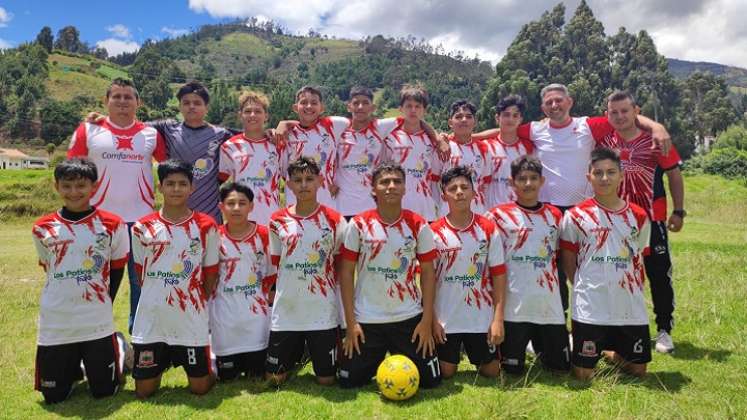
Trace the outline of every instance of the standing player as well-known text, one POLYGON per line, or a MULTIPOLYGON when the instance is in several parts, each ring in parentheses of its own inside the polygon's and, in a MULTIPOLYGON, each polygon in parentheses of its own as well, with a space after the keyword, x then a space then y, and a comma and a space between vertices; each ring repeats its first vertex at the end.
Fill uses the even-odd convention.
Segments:
POLYGON ((276 292, 271 317, 271 328, 266 366, 268 379, 279 384, 286 380, 288 373, 302 359, 304 344, 308 347, 318 384, 329 385, 334 384, 337 367, 337 349, 339 338, 339 297, 335 274, 335 257, 339 250, 345 223, 340 214, 317 201, 317 193, 321 185, 321 171, 317 161, 309 157, 303 156, 288 166, 288 187, 297 199, 296 203, 275 213, 270 220, 270 251, 272 262, 277 268, 276 292))
POLYGON ((434 260, 437 256, 431 231, 426 221, 419 215, 402 207, 402 198, 405 193, 405 172, 399 165, 384 163, 373 171, 373 191, 377 207, 357 215, 351 220, 345 235, 339 274, 346 322, 346 334, 340 372, 340 384, 344 387, 358 387, 368 383, 386 354, 403 354, 411 359, 418 367, 421 385, 427 388, 437 386, 441 379, 439 361, 435 356, 432 332, 434 296, 434 260), (420 267, 420 289, 416 281, 416 270, 420 267))
POLYGON ((639 113, 639 109, 632 95, 627 92, 616 91, 607 98, 607 118, 616 131, 602 140, 599 145, 615 150, 620 154, 624 175, 619 193, 622 198, 647 210, 649 218, 652 222, 650 244, 651 254, 644 257, 644 263, 651 290, 658 331, 655 349, 664 353, 674 351, 671 335, 673 325, 674 297, 671 275, 672 263, 670 258, 667 231, 677 232, 681 230, 686 213, 683 206, 684 200, 684 183, 679 167, 681 163, 680 158, 675 148, 671 147, 667 155, 662 155, 650 149, 653 141, 651 134, 638 128, 635 122, 639 113), (663 172, 667 175, 669 189, 675 209, 667 220, 666 197, 662 177, 663 172))
POLYGON ((89 160, 73 159, 59 163, 54 170, 55 188, 64 202, 64 207, 57 212, 42 217, 35 222, 32 233, 40 264, 46 273, 46 282, 41 295, 36 361, 35 389, 42 393, 46 403, 58 403, 68 398, 76 381, 82 379, 81 360, 85 369, 90 392, 96 398, 114 395, 124 380, 122 360, 113 321, 111 280, 122 277, 129 249, 127 228, 120 217, 92 206, 89 201, 98 178, 96 166, 89 160))
MULTIPOLYGON (((140 104, 138 92, 130 80, 117 78, 113 80, 106 93, 105 102, 109 116, 97 124, 86 122, 80 124, 73 135, 67 157, 87 157, 95 164, 99 172, 91 202, 94 207, 117 214, 124 219, 130 229, 135 221, 153 211, 155 198, 152 170, 152 162, 154 158, 159 161, 166 159, 166 147, 161 135, 154 129, 136 120, 136 111, 140 104)), ((131 254, 127 267, 130 285, 130 305, 129 328, 131 332, 140 293, 133 257, 131 254)), ((118 289, 119 283, 111 285, 114 291, 118 289)))
POLYGON ((650 236, 650 224, 644 209, 619 197, 617 192, 623 178, 620 157, 611 149, 601 148, 592 152, 588 176, 594 190, 594 196, 566 212, 562 222, 560 242, 563 268, 573 284, 572 298, 573 372, 578 379, 587 380, 593 376, 596 363, 602 357, 622 366, 623 370, 635 376, 645 376, 646 365, 651 359, 650 339, 644 293, 643 255, 647 255, 650 236))
POLYGON ((159 188, 163 195, 164 204, 161 210, 139 220, 133 227, 133 250, 142 288, 142 295, 136 313, 132 336, 135 353, 135 365, 133 373, 137 398, 145 399, 154 394, 160 385, 162 373, 171 366, 182 366, 186 372, 191 393, 201 395, 207 393, 215 382, 211 369, 207 301, 217 281, 219 257, 219 239, 214 219, 208 215, 191 210, 186 203, 193 188, 193 167, 185 162, 170 160, 158 165, 159 188))
POLYGON ((495 377, 501 372, 498 348, 504 337, 504 308, 506 279, 502 245, 495 224, 484 216, 472 212, 471 205, 475 194, 470 168, 457 166, 448 170, 442 175, 441 186, 449 211, 447 215, 431 224, 438 257, 435 262, 436 276, 435 309, 433 328, 442 375, 447 379, 456 373, 463 344, 472 365, 478 366, 478 372, 485 377, 495 377))
POLYGON ((244 128, 244 132, 233 137, 221 145, 220 149, 221 153, 219 178, 223 181, 230 178, 235 182, 245 184, 253 189, 255 195, 251 216, 254 221, 265 226, 269 223, 270 217, 279 207, 279 182, 282 171, 280 164, 280 158, 282 151, 266 137, 264 125, 269 117, 268 113, 269 101, 265 95, 251 91, 246 91, 239 98, 239 112, 244 128))
POLYGON ((487 214, 496 224, 503 244, 508 274, 508 283, 505 308, 505 339, 501 347, 502 364, 506 372, 519 375, 524 371, 526 348, 530 341, 543 365, 553 370, 568 371, 570 367, 570 355, 569 342, 561 300, 556 256, 560 232, 561 212, 554 206, 538 201, 539 192, 545 179, 542 175, 542 164, 536 157, 524 155, 513 161, 510 166, 510 182, 517 198, 515 202, 500 204, 487 214))

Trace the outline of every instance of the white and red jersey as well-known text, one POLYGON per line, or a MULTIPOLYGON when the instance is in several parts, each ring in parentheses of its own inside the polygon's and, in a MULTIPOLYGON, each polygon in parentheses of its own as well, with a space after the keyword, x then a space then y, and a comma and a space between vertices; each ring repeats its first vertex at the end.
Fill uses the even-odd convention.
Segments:
POLYGON ((627 141, 621 137, 615 132, 605 137, 597 146, 615 149, 619 154, 623 170, 623 180, 618 192, 621 198, 637 205, 648 211, 649 218, 653 221, 663 221, 667 219, 667 207, 666 194, 663 183, 663 172, 679 167, 682 163, 680 157, 673 145, 670 149, 668 155, 664 156, 658 149, 652 149, 653 141, 651 134, 645 131, 641 131, 640 135, 634 139, 627 141))
POLYGON ((519 137, 528 138, 533 142, 535 149, 535 155, 541 160, 543 167, 543 175, 547 180, 540 191, 540 201, 550 203, 556 206, 567 207, 574 206, 592 195, 592 190, 586 178, 591 152, 597 142, 613 131, 606 117, 573 117, 566 125, 556 126, 546 119, 521 125, 518 129, 519 137))
POLYGON ((132 334, 132 342, 140 344, 163 342, 170 345, 193 346, 207 346, 209 339, 207 297, 203 287, 205 274, 218 272, 219 254, 219 237, 214 219, 207 214, 193 212, 190 217, 179 223, 168 221, 157 212, 139 220, 132 228, 132 249, 141 284, 141 294, 135 317, 132 334))
POLYGON ((619 211, 608 210, 592 198, 567 211, 562 222, 560 247, 577 253, 577 269, 573 280, 572 303, 572 319, 584 323, 600 325, 648 325, 648 318, 644 298, 644 273, 643 256, 649 252, 650 224, 645 210, 634 204, 627 204, 619 211))
POLYGON ((499 136, 485 140, 488 152, 488 162, 489 172, 491 179, 487 187, 486 196, 486 209, 491 209, 500 204, 509 203, 516 200, 516 195, 510 183, 511 173, 511 163, 522 155, 531 155, 534 150, 534 146, 529 140, 520 138, 515 142, 511 144, 507 144, 499 136))
POLYGON ((419 215, 409 210, 403 209, 398 220, 390 224, 384 223, 375 208, 359 214, 352 218, 347 228, 341 253, 343 258, 356 262, 357 279, 355 284, 354 305, 354 313, 358 323, 388 323, 402 321, 416 316, 422 312, 421 295, 416 279, 417 261, 426 262, 434 260, 437 256, 432 232, 426 221, 419 215))
MULTIPOLYGON (((320 203, 332 209, 336 208, 336 202, 329 190, 330 186, 334 184, 334 180, 337 167, 337 146, 342 134, 349 126, 349 119, 342 117, 321 117, 314 126, 304 128, 299 125, 292 128, 289 133, 289 137, 283 153, 282 167, 287 168, 288 164, 303 156, 312 157, 319 165, 322 182, 317 194, 317 198, 320 203)), ((285 187, 286 206, 294 205, 296 201, 292 191, 285 187)))
POLYGON ((276 293, 271 316, 271 331, 302 331, 325 330, 337 327, 340 323, 340 301, 335 269, 335 258, 339 251, 343 236, 345 223, 341 215, 334 210, 320 204, 310 216, 301 217, 291 214, 287 208, 280 210, 273 215, 269 227, 270 235, 270 252, 273 264, 277 267, 276 293))
POLYGON ((496 224, 502 241, 508 273, 504 317, 504 321, 517 322, 527 322, 539 324, 565 324, 565 318, 560 295, 557 260, 562 213, 559 209, 546 203, 536 210, 530 210, 522 207, 515 203, 505 203, 494 208, 487 214, 496 224))
POLYGON ((464 229, 455 228, 445 216, 429 225, 434 235, 434 242, 438 257, 435 261, 436 277, 435 315, 447 334, 458 333, 487 333, 494 316, 493 286, 492 277, 505 273, 505 268, 502 245, 494 223, 482 215, 474 214, 471 223, 464 229))
POLYGON ((275 279, 275 270, 270 258, 268 229, 262 225, 256 225, 255 229, 240 238, 230 236, 225 225, 219 227, 220 242, 219 261, 219 279, 212 298, 209 302, 209 310, 211 338, 211 350, 218 356, 226 356, 240 353, 259 351, 267 348, 270 329, 270 308, 268 295, 271 285, 275 279))
POLYGON ((372 173, 374 168, 382 162, 384 157, 385 139, 397 125, 398 120, 394 118, 374 120, 362 130, 354 130, 351 126, 343 132, 337 147, 338 169, 335 176, 335 184, 340 188, 336 197, 337 209, 342 215, 351 216, 376 206, 372 196, 372 173))
POLYGON ((243 133, 234 136, 221 145, 220 151, 219 178, 225 180, 230 178, 251 188, 254 195, 254 206, 249 218, 262 225, 267 225, 272 214, 279 209, 279 182, 284 170, 281 166, 280 161, 281 151, 266 138, 259 140, 247 139, 243 133))
POLYGON ((413 211, 429 221, 434 221, 437 217, 436 200, 441 198, 433 197, 430 183, 434 177, 440 176, 440 172, 434 174, 434 167, 439 168, 443 165, 438 156, 437 150, 424 130, 410 135, 400 127, 394 130, 386 139, 386 160, 391 160, 401 165, 406 174, 405 185, 405 192, 402 203, 402 207, 413 211))
POLYGON ((98 173, 96 188, 90 202, 94 207, 117 214, 127 222, 133 222, 154 211, 155 198, 152 165, 153 158, 159 161, 165 160, 167 155, 164 141, 155 128, 149 127, 138 121, 127 127, 117 127, 107 119, 100 124, 84 123, 79 125, 72 137, 67 157, 87 157, 96 165, 98 173))
POLYGON ((34 243, 40 264, 45 270, 46 280, 41 296, 39 315, 38 345, 49 346, 94 340, 113 334, 114 330, 112 304, 109 293, 110 269, 121 269, 126 265, 129 249, 127 227, 119 216, 97 209, 91 214, 78 221, 67 220, 58 213, 49 214, 37 220, 32 229, 34 243))
POLYGON ((471 208, 474 213, 482 214, 486 211, 485 202, 485 192, 491 179, 490 168, 490 163, 488 157, 488 148, 486 142, 482 141, 472 141, 463 144, 456 141, 451 137, 449 141, 450 151, 450 159, 435 169, 431 180, 436 186, 433 191, 438 191, 439 197, 437 201, 440 216, 444 216, 449 213, 448 203, 439 195, 442 193, 440 185, 440 175, 452 168, 458 166, 464 166, 468 168, 472 171, 472 179, 475 196, 471 204, 471 208))

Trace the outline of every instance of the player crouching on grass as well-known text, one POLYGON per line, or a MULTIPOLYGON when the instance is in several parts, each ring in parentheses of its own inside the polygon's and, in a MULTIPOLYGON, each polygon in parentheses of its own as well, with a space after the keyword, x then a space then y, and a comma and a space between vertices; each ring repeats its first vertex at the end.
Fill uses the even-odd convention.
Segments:
POLYGON ((96 398, 114 395, 125 380, 123 373, 123 360, 121 334, 114 332, 112 301, 115 290, 111 286, 115 279, 121 280, 128 257, 129 243, 126 224, 120 217, 89 205, 98 176, 95 164, 87 159, 70 159, 57 165, 54 172, 55 187, 64 204, 61 210, 42 217, 35 222, 32 231, 39 262, 46 274, 46 283, 41 293, 36 361, 35 388, 43 394, 46 403, 62 402, 69 397, 76 382, 83 379, 82 362, 91 395, 96 398))
POLYGON ((502 245, 495 224, 486 217, 472 212, 471 204, 475 196, 471 170, 464 166, 456 166, 442 174, 441 181, 443 200, 448 206, 448 214, 430 225, 433 232, 438 257, 435 261, 436 278, 435 309, 433 328, 442 375, 445 379, 451 377, 457 372, 462 344, 471 363, 478 367, 478 372, 485 377, 496 377, 500 372, 500 359, 498 348, 504 337, 503 321, 506 279, 502 245))
POLYGON ((209 304, 209 312, 212 350, 216 354, 218 380, 232 380, 243 373, 247 376, 264 377, 266 354, 269 336, 271 293, 269 289, 275 278, 275 271, 270 261, 268 228, 247 219, 253 210, 254 194, 246 184, 228 182, 219 189, 221 200, 219 206, 223 214, 224 225, 219 227, 220 242, 219 253, 219 280, 209 304))
POLYGON ((163 206, 161 210, 139 220, 133 227, 133 251, 142 291, 135 317, 132 339, 135 350, 135 365, 133 373, 137 398, 145 399, 154 394, 160 385, 162 373, 171 366, 182 366, 187 374, 190 392, 200 395, 207 393, 214 384, 214 376, 211 370, 207 299, 212 294, 218 275, 218 262, 219 238, 215 222, 209 215, 191 210, 187 203, 193 188, 193 166, 183 161, 169 160, 158 165, 159 188, 163 195, 163 206))
POLYGON ((267 354, 266 378, 278 384, 284 382, 289 372, 302 358, 305 344, 308 347, 317 381, 321 385, 330 385, 334 383, 337 369, 337 348, 339 340, 339 297, 335 274, 335 258, 339 251, 345 224, 341 214, 317 202, 317 194, 322 182, 319 164, 311 157, 302 156, 288 166, 287 185, 296 198, 296 203, 273 214, 270 220, 270 251, 272 262, 277 268, 276 292, 271 314, 271 329, 267 354))
POLYGON ((620 156, 611 149, 601 148, 593 150, 587 177, 594 191, 594 197, 584 201, 565 213, 562 223, 560 244, 563 268, 573 284, 572 296, 573 372, 578 379, 589 380, 594 374, 594 368, 601 356, 623 368, 627 373, 641 377, 646 374, 646 364, 652 359, 647 313, 644 298, 644 277, 643 256, 647 254, 650 236, 650 224, 645 210, 619 197, 617 192, 623 178, 620 156))

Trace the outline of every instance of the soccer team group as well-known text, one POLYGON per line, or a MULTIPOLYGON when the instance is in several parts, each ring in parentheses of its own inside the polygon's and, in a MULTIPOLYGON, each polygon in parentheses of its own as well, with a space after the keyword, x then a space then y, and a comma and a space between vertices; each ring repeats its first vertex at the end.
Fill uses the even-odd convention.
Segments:
POLYGON ((550 84, 540 92, 546 120, 522 124, 525 102, 514 94, 497 102, 495 119, 499 128, 475 134, 475 105, 457 100, 449 109, 449 134, 435 132, 424 120, 430 98, 420 85, 402 88, 399 118, 376 119, 371 89, 353 87, 347 103, 350 118, 324 116, 322 91, 309 85, 298 90, 293 108, 298 117, 267 130, 269 99, 251 90, 240 95, 238 111, 244 131, 235 132, 204 122, 210 94, 198 81, 185 84, 177 93, 183 121, 137 122, 138 91, 129 80, 116 79, 106 92, 107 116, 92 114, 72 135, 67 159, 56 166, 53 179, 64 206, 33 224, 33 240, 47 280, 41 294, 35 385, 49 404, 69 397, 76 382, 85 378, 93 397, 111 396, 123 385, 125 369, 131 370, 139 399, 156 393, 165 369, 183 366, 193 394, 206 394, 215 383, 243 376, 260 376, 279 384, 308 356, 319 384, 356 387, 368 384, 387 353, 407 355, 419 369, 421 387, 433 387, 456 373, 463 350, 482 376, 523 373, 528 348, 544 367, 590 380, 603 357, 630 374, 644 376, 652 348, 644 295, 645 276, 651 284, 658 333, 654 340, 657 351, 672 352, 671 328, 674 305, 666 230, 680 231, 685 215, 680 160, 664 126, 640 115, 633 96, 619 90, 608 97, 605 117, 570 117, 573 101, 564 85, 550 84), (114 326, 112 306, 125 270, 130 280, 130 346, 114 326), (675 210, 668 216, 662 175, 666 173, 675 210), (154 212, 156 185, 163 197, 162 209, 154 212), (570 310, 572 339, 565 325, 570 310), (152 161, 159 161, 155 185, 152 161), (286 188, 281 207, 281 178, 286 188))

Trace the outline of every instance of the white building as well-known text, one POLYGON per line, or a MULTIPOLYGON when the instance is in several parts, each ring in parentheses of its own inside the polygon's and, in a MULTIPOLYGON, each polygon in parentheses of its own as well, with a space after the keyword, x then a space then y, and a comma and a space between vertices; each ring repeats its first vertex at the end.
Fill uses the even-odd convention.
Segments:
POLYGON ((30 156, 16 149, 8 149, 0 148, 0 170, 10 169, 14 170, 19 169, 44 169, 48 168, 48 159, 44 157, 38 157, 30 156))

